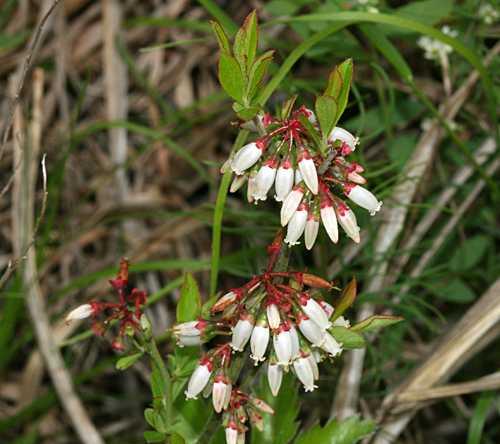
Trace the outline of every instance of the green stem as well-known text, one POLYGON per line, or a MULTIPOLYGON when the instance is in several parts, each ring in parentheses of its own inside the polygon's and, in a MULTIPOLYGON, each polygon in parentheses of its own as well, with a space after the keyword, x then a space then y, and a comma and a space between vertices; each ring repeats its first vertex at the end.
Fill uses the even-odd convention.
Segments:
MULTIPOLYGON (((232 176, 232 172, 229 168, 223 175, 218 191, 215 205, 212 230, 212 250, 211 261, 210 284, 210 295, 211 297, 215 295, 217 288, 217 284, 220 261, 221 239, 222 224, 225 204, 232 176)), ((241 130, 238 135, 234 143, 233 151, 237 150, 244 144, 249 132, 246 130, 241 130)))

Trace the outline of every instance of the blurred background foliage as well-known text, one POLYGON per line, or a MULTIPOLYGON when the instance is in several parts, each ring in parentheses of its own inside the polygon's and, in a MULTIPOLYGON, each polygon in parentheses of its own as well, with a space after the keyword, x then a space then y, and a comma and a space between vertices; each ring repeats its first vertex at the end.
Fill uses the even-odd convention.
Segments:
MULTIPOLYGON (((323 234, 313 254, 294 249, 291 262, 345 285, 354 274, 362 290, 355 307, 366 301, 404 317, 407 321, 384 331, 368 348, 361 385, 362 415, 375 418, 382 399, 426 357, 438 337, 447 332, 499 277, 500 199, 498 177, 497 101, 500 97, 499 2, 470 0, 374 1, 334 1, 275 0, 267 2, 159 0, 114 2, 108 1, 69 0, 61 2, 47 24, 34 64, 45 72, 41 152, 47 153, 48 204, 35 241, 40 282, 56 337, 84 404, 107 443, 141 443, 144 424, 142 412, 150 398, 144 382, 147 369, 139 362, 131 373, 117 373, 109 344, 81 328, 66 327, 61 320, 69 308, 107 293, 106 279, 114 275, 120 256, 130 258, 136 285, 148 291, 155 334, 161 336, 174 320, 182 273, 192 270, 204 295, 208 295, 212 221, 221 163, 227 158, 238 129, 228 98, 219 88, 216 75, 217 45, 210 31, 209 20, 216 18, 231 34, 252 8, 259 10, 262 49, 276 48, 271 77, 295 50, 301 57, 282 80, 267 105, 272 109, 293 93, 308 107, 325 85, 330 68, 348 56, 355 60, 354 88, 341 125, 360 136, 361 144, 352 156, 367 168, 370 187, 390 209, 398 205, 397 187, 417 147, 435 122, 443 137, 429 153, 420 184, 410 203, 398 241, 381 256, 373 252, 383 215, 372 218, 357 212, 364 242, 356 249, 344 235, 335 246, 323 234), (457 32, 444 59, 430 60, 424 57, 422 35, 432 38, 445 25, 457 32), (467 97, 452 120, 436 119, 436 110, 465 84, 467 97), (362 291, 376 260, 389 263, 381 291, 362 291), (495 54, 478 82, 467 84, 471 71, 482 67, 491 51, 495 54), (302 51, 301 44, 341 23, 341 27, 302 51), (410 240, 426 216, 431 223, 413 245, 410 240), (449 195, 443 208, 431 215, 445 190, 449 195), (478 149, 489 143, 488 157, 478 161, 478 149), (457 174, 469 171, 464 180, 456 181, 457 174), (117 129, 126 142, 116 142, 117 129), (116 76, 116 83, 105 81, 110 74, 116 76)), ((0 292, 0 443, 73 443, 75 439, 37 353, 37 345, 25 306, 21 272, 14 273, 0 292)), ((500 439, 498 391, 492 395, 477 393, 447 398, 421 409, 398 439, 406 443, 498 443, 500 439)), ((223 215, 220 291, 237 285, 263 268, 266 248, 279 224, 278 207, 271 201, 255 206, 244 203, 242 195, 230 195, 223 215)), ((49 1, 5 0, 0 6, 0 97, 2 126, 5 130, 16 76, 25 59, 25 49, 49 1)), ((0 153, 0 268, 5 271, 11 259, 18 256, 15 208, 24 201, 11 177, 16 166, 12 139, 0 153)), ((341 364, 331 370, 322 369, 321 389, 305 396, 298 417, 305 426, 328 419, 341 364)), ((478 356, 473 356, 450 380, 456 382, 475 380, 499 368, 498 339, 493 339, 478 356)), ((28 73, 20 103, 22 127, 28 127, 33 114, 32 79, 28 73)), ((37 210, 43 201, 41 178, 37 179, 37 210)), ((173 347, 167 340, 161 347, 166 356, 173 347)))

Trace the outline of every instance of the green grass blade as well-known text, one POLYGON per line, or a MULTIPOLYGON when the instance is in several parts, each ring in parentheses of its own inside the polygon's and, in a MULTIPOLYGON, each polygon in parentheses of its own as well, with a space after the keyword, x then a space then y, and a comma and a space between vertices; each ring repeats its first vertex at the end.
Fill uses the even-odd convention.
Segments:
POLYGON ((475 407, 474 412, 469 425, 467 444, 480 444, 483 442, 482 437, 484 425, 486 421, 488 412, 491 405, 495 398, 494 393, 483 393, 477 402, 475 407))
POLYGON ((197 0, 220 24, 230 36, 234 35, 237 31, 238 27, 227 13, 217 5, 214 1, 210 0, 197 0))

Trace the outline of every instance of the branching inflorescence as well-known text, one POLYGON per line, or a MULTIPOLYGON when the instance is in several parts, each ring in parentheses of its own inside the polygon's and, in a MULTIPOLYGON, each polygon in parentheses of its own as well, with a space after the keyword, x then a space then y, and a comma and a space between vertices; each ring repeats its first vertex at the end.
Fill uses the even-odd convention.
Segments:
MULTIPOLYGON (((257 57, 257 19, 252 12, 237 33, 232 49, 221 25, 212 23, 220 46, 219 77, 222 86, 235 101, 233 108, 241 120, 240 127, 259 132, 253 141, 233 151, 221 171, 236 174, 230 188, 233 193, 247 183, 248 202, 265 201, 274 186, 274 199, 281 203, 281 226, 286 227, 286 236, 281 227, 268 249, 268 263, 264 272, 255 276, 242 286, 229 290, 216 300, 210 300, 197 319, 189 317, 172 328, 178 347, 203 346, 204 350, 184 390, 186 400, 211 395, 214 412, 221 413, 227 444, 243 444, 250 424, 263 429, 263 413, 273 413, 271 406, 251 394, 242 376, 247 380, 264 365, 271 394, 278 397, 284 373, 294 373, 307 393, 318 387, 320 361, 330 362, 344 350, 365 346, 362 332, 389 325, 401 319, 387 316, 373 316, 351 326, 343 313, 353 304, 356 294, 356 283, 354 279, 342 291, 333 283, 313 274, 293 269, 288 264, 288 247, 298 244, 304 234, 306 249, 313 249, 321 222, 332 242, 338 242, 338 224, 354 242, 360 242, 359 227, 354 212, 346 202, 346 198, 374 215, 383 204, 364 186, 363 167, 346 159, 356 148, 359 139, 337 124, 347 105, 353 67, 350 59, 335 68, 330 75, 324 93, 316 98, 314 111, 304 106, 295 106, 297 96, 287 100, 275 116, 265 112, 257 94, 272 57, 272 50, 257 57), (339 292, 335 300, 328 301, 331 290, 339 292)), ((139 352, 129 356, 122 368, 130 365, 144 353, 151 355, 154 370, 171 383, 168 369, 164 366, 151 333, 150 323, 142 312, 146 299, 145 293, 128 287, 128 263, 123 260, 116 280, 110 281, 119 298, 117 303, 92 302, 82 305, 68 314, 68 321, 92 316, 95 331, 101 335, 111 321, 119 321, 119 333, 113 347, 123 349, 123 336, 142 330, 132 342, 139 352)), ((164 437, 172 431, 172 387, 160 390, 161 401, 153 401, 154 410, 145 415, 149 423, 164 437)))

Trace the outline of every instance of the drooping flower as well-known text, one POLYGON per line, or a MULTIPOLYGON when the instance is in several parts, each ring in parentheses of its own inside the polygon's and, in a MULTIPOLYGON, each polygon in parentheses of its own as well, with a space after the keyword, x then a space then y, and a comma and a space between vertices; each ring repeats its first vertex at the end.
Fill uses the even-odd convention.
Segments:
POLYGON ((70 311, 66 317, 66 322, 70 322, 76 320, 81 320, 89 317, 94 314, 94 307, 90 304, 84 304, 79 306, 71 311, 70 311))
POLYGON ((231 347, 236 351, 243 351, 246 344, 250 338, 254 327, 254 321, 252 316, 244 312, 233 329, 232 336, 231 347))
POLYGON ((186 399, 197 399, 197 397, 203 390, 208 383, 212 372, 212 361, 208 358, 202 358, 199 363, 199 364, 192 374, 188 383, 188 387, 185 393, 186 399))
POLYGON ((314 298, 310 297, 307 293, 303 293, 300 297, 300 302, 301 308, 305 314, 323 330, 325 330, 331 326, 331 322, 329 321, 327 316, 325 312, 321 306, 314 298))
POLYGON ((282 323, 278 329, 278 333, 273 335, 273 344, 275 353, 278 360, 278 364, 286 367, 290 362, 292 354, 292 340, 290 332, 290 326, 286 323, 282 323))
POLYGON ((266 318, 263 315, 257 322, 252 332, 250 343, 252 352, 251 357, 254 361, 256 366, 260 362, 265 360, 265 356, 266 351, 269 341, 270 337, 270 333, 266 318))
POLYGON ((307 149, 303 149, 299 154, 298 159, 298 164, 299 170, 304 181, 310 191, 314 194, 318 194, 318 177, 316 167, 313 159, 311 155, 307 149))
POLYGON ((214 410, 218 413, 227 408, 229 404, 232 386, 228 378, 222 374, 220 374, 215 377, 213 386, 212 391, 212 399, 214 410))
POLYGON ((270 362, 269 361, 267 373, 267 377, 270 389, 273 396, 277 396, 279 392, 281 386, 283 375, 283 367, 276 363, 270 362))
POLYGON ((251 167, 259 160, 262 155, 265 148, 264 142, 260 140, 249 143, 241 148, 234 156, 231 163, 231 167, 234 172, 238 175, 242 175, 244 171, 251 167))
POLYGON ((303 187, 299 185, 295 186, 285 199, 282 206, 281 211, 281 225, 286 226, 299 206, 302 200, 304 193, 303 187))
POLYGON ((276 191, 275 198, 276 201, 281 202, 286 198, 291 191, 293 187, 294 183, 294 171, 290 160, 287 156, 281 163, 276 173, 275 190, 276 191))
POLYGON ((288 224, 287 230, 287 234, 284 242, 292 246, 297 244, 305 229, 308 216, 308 209, 307 204, 301 203, 293 214, 288 224))
POLYGON ((359 243, 360 241, 360 229, 357 223, 356 217, 353 211, 346 205, 342 201, 335 207, 336 211, 337 219, 339 223, 346 233, 354 242, 359 243))
POLYGON ((297 358, 293 362, 293 367, 296 374, 299 379, 303 385, 306 392, 311 392, 317 387, 314 383, 314 373, 308 358, 308 355, 297 358))
POLYGON ((382 205, 382 202, 377 200, 377 198, 370 191, 363 187, 359 185, 346 185, 344 188, 344 192, 349 199, 361 207, 369 211, 370 215, 375 215, 380 209, 382 205))

